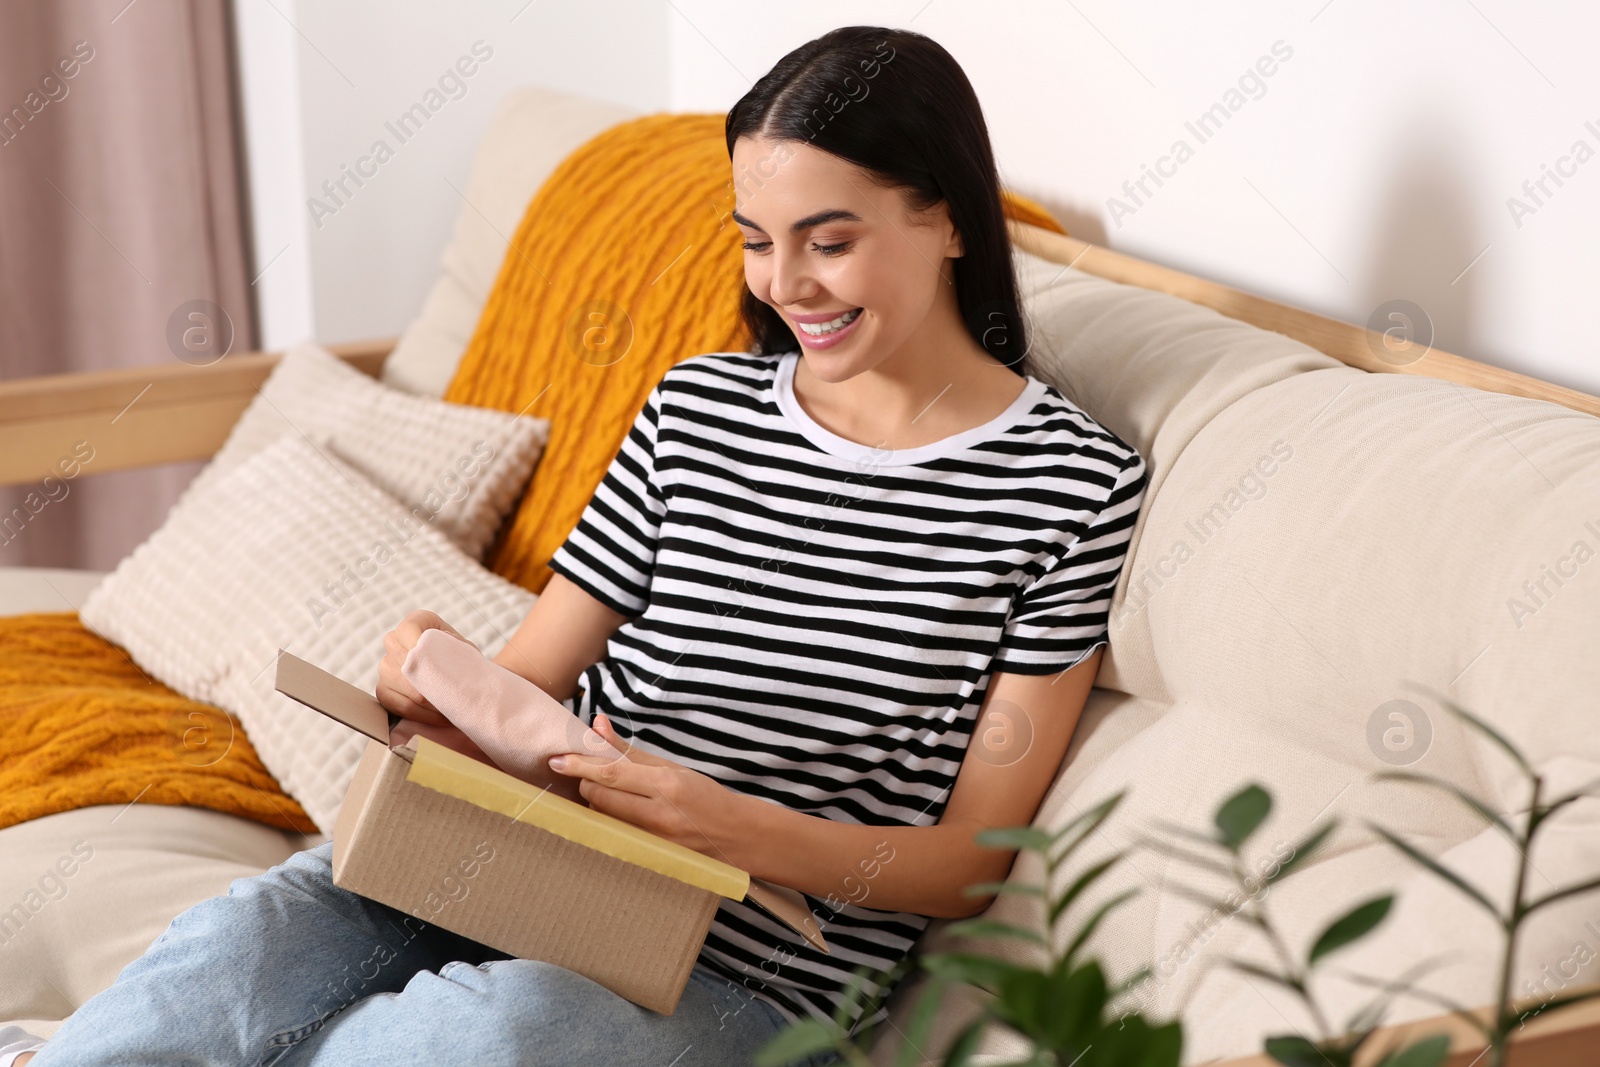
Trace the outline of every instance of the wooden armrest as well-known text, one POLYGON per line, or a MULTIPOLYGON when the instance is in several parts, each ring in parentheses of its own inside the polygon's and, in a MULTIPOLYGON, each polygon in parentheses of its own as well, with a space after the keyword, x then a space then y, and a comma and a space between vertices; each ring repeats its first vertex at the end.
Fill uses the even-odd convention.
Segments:
MULTIPOLYGON (((1590 1000, 1534 1016, 1521 1029, 1514 1031, 1507 1061, 1517 1067, 1571 1067, 1594 1062, 1593 1052, 1600 1039, 1600 1000, 1590 1000)), ((1486 1061, 1483 1038, 1471 1024, 1454 1013, 1380 1027, 1356 1056, 1357 1067, 1372 1067, 1388 1052, 1427 1036, 1446 1034, 1451 1038, 1450 1051, 1443 1067, 1481 1067, 1486 1061)), ((1277 1067, 1278 1062, 1263 1053, 1214 1063, 1214 1067, 1277 1067)), ((1516 998, 1515 1006, 1520 1010, 1546 1006, 1558 996, 1554 992, 1543 996, 1516 998)), ((1600 987, 1589 984, 1581 987, 1559 990, 1559 997, 1596 992, 1600 987)), ((1468 1013, 1486 1023, 1493 1023, 1493 1006, 1476 1009, 1468 1013)))
MULTIPOLYGON (((229 356, 210 366, 193 366, 178 362, 0 382, 0 485, 39 484, 48 474, 60 478, 65 471, 90 474, 211 457, 281 357, 281 353, 246 353, 229 356)), ((397 338, 329 345, 327 349, 363 372, 376 377, 397 338)))

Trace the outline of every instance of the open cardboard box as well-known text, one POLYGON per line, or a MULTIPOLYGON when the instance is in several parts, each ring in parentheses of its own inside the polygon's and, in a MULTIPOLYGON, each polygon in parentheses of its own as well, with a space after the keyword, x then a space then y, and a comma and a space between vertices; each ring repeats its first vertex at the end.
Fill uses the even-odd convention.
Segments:
POLYGON ((396 748, 388 742, 395 717, 372 696, 280 648, 276 669, 276 690, 370 737, 332 831, 334 884, 519 958, 544 961, 574 970, 640 1006, 670 1015, 675 1009, 722 898, 751 901, 821 950, 830 951, 802 895, 529 783, 422 736, 396 748))

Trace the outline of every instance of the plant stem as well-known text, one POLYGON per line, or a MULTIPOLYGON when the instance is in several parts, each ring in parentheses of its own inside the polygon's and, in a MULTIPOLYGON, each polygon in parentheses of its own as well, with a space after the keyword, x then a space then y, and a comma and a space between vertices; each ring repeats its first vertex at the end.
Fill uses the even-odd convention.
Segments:
POLYGON ((1287 947, 1267 917, 1263 903, 1255 901, 1247 891, 1248 887, 1246 878, 1235 859, 1232 865, 1234 878, 1240 892, 1245 894, 1246 905, 1250 907, 1249 915, 1266 937, 1277 956, 1285 977, 1293 982, 1293 987, 1307 1008, 1324 1039, 1334 1037, 1328 1021, 1309 992, 1304 976, 1297 971, 1287 947))
POLYGON ((1536 832, 1536 818, 1542 794, 1542 776, 1535 774, 1532 781, 1532 792, 1525 830, 1516 843, 1519 847, 1520 859, 1509 913, 1506 924, 1507 936, 1501 971, 1499 995, 1496 1010, 1496 1023, 1487 1067, 1503 1067, 1510 1036, 1510 1021, 1514 1013, 1511 1004, 1511 994, 1518 936, 1525 915, 1523 910, 1533 837, 1536 832))

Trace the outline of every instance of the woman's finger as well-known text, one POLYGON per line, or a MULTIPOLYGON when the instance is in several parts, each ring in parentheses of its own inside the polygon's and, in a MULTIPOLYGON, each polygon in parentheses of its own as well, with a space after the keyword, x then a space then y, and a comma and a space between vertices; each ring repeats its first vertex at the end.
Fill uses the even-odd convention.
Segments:
POLYGON ((610 759, 568 753, 550 757, 549 766, 558 773, 580 778, 619 791, 647 797, 656 795, 648 769, 627 759, 610 759))
POLYGON ((578 786, 578 793, 595 811, 633 824, 646 830, 654 829, 653 820, 654 807, 651 799, 620 789, 611 789, 610 785, 603 785, 584 779, 578 786))
POLYGON ((605 741, 631 761, 649 766, 660 766, 670 763, 663 758, 637 748, 617 734, 609 718, 602 712, 595 712, 592 727, 605 741))
POLYGON ((413 719, 441 726, 448 721, 405 677, 389 656, 380 662, 378 687, 375 695, 380 705, 406 719, 413 719))

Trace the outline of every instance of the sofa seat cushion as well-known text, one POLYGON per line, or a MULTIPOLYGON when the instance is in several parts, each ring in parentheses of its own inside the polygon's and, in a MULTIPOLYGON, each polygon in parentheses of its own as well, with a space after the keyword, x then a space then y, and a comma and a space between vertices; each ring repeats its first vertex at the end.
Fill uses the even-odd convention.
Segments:
POLYGON ((22 1021, 28 1030, 46 1036, 78 1006, 111 984, 123 967, 142 954, 177 914, 204 899, 227 892, 233 879, 254 876, 324 838, 292 835, 250 820, 195 807, 133 804, 88 806, 47 816, 0 830, 0 980, 0 1021, 22 1021))
POLYGON ((0 617, 45 612, 76 611, 104 576, 103 572, 37 567, 0 567, 0 617))

